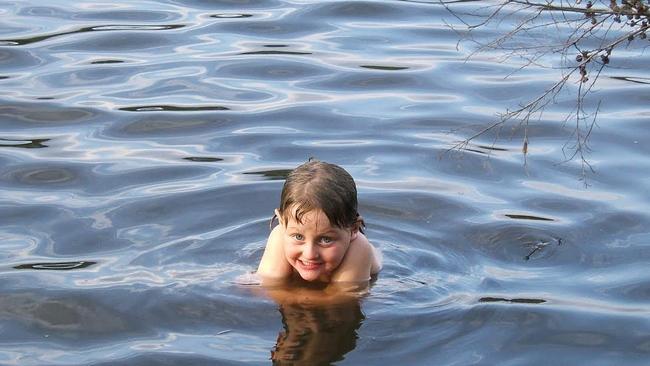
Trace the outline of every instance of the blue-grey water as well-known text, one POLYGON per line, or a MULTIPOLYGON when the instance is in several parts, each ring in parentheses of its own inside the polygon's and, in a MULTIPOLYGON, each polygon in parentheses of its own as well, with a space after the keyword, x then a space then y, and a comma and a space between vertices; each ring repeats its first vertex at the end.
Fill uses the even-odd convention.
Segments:
MULTIPOLYGON (((398 1, 187 0, 85 1, 0 1, 0 365, 271 365, 271 357, 311 365, 650 365, 650 193, 648 56, 640 39, 614 53, 588 101, 602 103, 587 158, 593 167, 585 187, 579 159, 563 162, 571 152, 573 125, 563 119, 574 107, 575 78, 550 112, 530 126, 527 158, 522 153, 523 130, 503 129, 500 135, 476 139, 464 152, 444 152, 494 120, 497 114, 535 97, 562 75, 560 69, 531 66, 519 71, 521 61, 504 61, 495 50, 469 57, 474 48, 449 27, 462 24, 438 3, 398 1), (281 305, 259 294, 248 275, 257 267, 285 173, 312 156, 342 165, 356 178, 369 239, 384 252, 384 268, 368 294, 358 301, 330 306, 281 305)), ((509 28, 507 21, 474 30, 473 38, 487 42, 509 28)), ((457 11, 475 10, 487 2, 455 4, 457 11)), ((547 55, 543 61, 560 66, 559 55, 547 55)))

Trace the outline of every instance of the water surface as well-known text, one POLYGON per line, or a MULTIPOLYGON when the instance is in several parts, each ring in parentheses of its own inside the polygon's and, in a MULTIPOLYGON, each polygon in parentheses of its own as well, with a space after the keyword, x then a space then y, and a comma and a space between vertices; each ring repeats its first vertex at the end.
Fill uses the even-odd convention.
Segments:
MULTIPOLYGON (((530 67, 506 78, 521 66, 518 62, 501 62, 487 54, 468 59, 471 50, 447 24, 461 25, 437 2, 383 1, 76 1, 1 2, 0 63, 0 365, 271 364, 271 358, 301 360, 309 364, 374 365, 545 365, 549 364, 644 365, 650 357, 649 197, 647 56, 630 46, 603 76, 592 100, 603 100, 598 125, 591 138, 589 188, 583 185, 579 160, 563 163, 573 127, 563 122, 563 115, 572 109, 570 94, 530 130, 528 160, 521 155, 522 131, 504 130, 499 138, 477 139, 463 153, 446 153, 449 148, 495 119, 494 115, 537 95, 560 75, 558 70, 530 67), (368 236, 384 252, 384 269, 365 297, 335 306, 280 305, 258 293, 243 280, 257 267, 285 173, 311 156, 342 165, 356 178, 368 236)), ((483 28, 473 34, 488 41, 502 30, 483 28)), ((456 9, 477 9, 469 1, 456 9)))

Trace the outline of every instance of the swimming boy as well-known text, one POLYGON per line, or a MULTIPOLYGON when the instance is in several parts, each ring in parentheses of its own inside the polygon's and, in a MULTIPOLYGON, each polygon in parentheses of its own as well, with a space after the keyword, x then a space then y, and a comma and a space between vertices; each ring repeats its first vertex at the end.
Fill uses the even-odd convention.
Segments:
POLYGON ((271 226, 277 216, 279 223, 270 233, 257 273, 263 279, 281 280, 299 278, 309 282, 331 283, 366 282, 381 269, 381 262, 376 250, 362 232, 364 222, 357 210, 357 192, 354 180, 344 169, 336 165, 309 159, 311 160, 294 169, 288 176, 283 187, 280 205, 271 221, 271 226))

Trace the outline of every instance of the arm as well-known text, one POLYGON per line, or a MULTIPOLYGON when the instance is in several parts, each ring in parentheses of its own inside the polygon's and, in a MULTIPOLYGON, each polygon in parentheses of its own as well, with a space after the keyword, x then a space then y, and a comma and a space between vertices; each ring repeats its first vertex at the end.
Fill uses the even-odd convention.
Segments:
POLYGON ((281 224, 274 228, 269 236, 262 258, 258 267, 257 273, 263 280, 278 280, 290 278, 293 272, 293 269, 287 261, 284 254, 283 244, 284 228, 281 224))
POLYGON ((368 293, 368 287, 367 283, 359 284, 333 283, 328 285, 324 288, 313 288, 305 287, 304 284, 297 284, 287 281, 277 284, 269 284, 268 281, 261 286, 259 293, 272 299, 277 303, 281 305, 330 305, 343 304, 352 301, 357 301, 368 293))
POLYGON ((332 282, 364 282, 370 280, 371 275, 378 273, 381 269, 381 263, 380 256, 375 252, 377 251, 362 233, 358 233, 355 238, 350 244, 350 246, 341 264, 332 277, 332 282))

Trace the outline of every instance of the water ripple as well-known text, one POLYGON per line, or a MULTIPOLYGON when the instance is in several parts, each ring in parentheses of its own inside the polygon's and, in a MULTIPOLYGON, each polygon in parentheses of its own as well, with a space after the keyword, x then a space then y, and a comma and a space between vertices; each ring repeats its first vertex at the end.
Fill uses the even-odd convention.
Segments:
MULTIPOLYGON (((497 50, 468 58, 473 50, 449 26, 462 26, 440 3, 432 1, 237 1, 181 0, 96 2, 16 2, 0 9, 4 25, 0 41, 0 256, 6 263, 0 267, 0 363, 28 365, 55 364, 258 364, 267 362, 288 333, 302 335, 293 350, 335 354, 340 364, 542 364, 566 362, 643 365, 650 350, 647 335, 649 228, 647 116, 647 54, 635 52, 636 42, 617 54, 615 68, 606 68, 586 102, 601 105, 597 127, 592 131, 588 158, 596 172, 582 185, 580 161, 563 162, 572 145, 574 121, 565 121, 566 113, 575 109, 574 80, 542 117, 523 128, 493 130, 455 152, 449 149, 498 119, 497 114, 529 100, 557 80, 561 70, 503 61, 497 50), (242 285, 261 257, 271 217, 287 172, 311 156, 343 165, 356 179, 368 236, 383 254, 385 267, 358 308, 365 319, 349 325, 336 308, 314 308, 286 311, 263 295, 256 281, 242 285), (355 330, 338 337, 321 337, 334 323, 355 330), (338 348, 332 341, 354 339, 338 348), (521 152, 525 137, 529 153, 521 152)), ((514 13, 497 27, 474 29, 476 41, 490 41, 525 13, 514 13)), ((447 2, 460 11, 490 11, 474 1, 447 2)), ((539 59, 557 65, 555 54, 539 59)))

